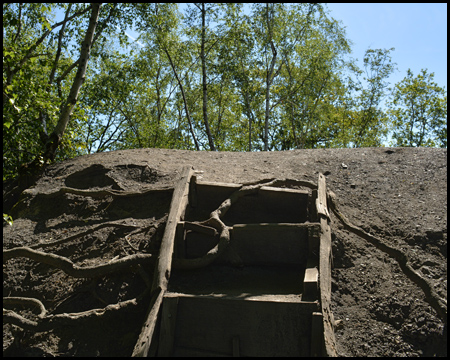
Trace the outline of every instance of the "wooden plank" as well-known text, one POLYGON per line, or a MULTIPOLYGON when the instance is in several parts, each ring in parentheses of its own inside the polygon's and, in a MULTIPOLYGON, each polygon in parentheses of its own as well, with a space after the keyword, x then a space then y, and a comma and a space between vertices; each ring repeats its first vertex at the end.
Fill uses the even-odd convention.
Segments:
POLYGON ((326 186, 325 177, 324 175, 320 173, 319 175, 318 186, 318 190, 316 202, 316 207, 319 220, 321 215, 326 216, 324 217, 330 218, 329 213, 327 207, 327 203, 326 186))
POLYGON ((177 225, 174 248, 174 256, 177 258, 185 258, 186 254, 185 232, 185 222, 181 221, 177 224, 177 225))
POLYGON ((322 355, 323 339, 323 317, 322 313, 318 312, 313 312, 312 315, 311 338, 311 357, 319 357, 322 355))
MULTIPOLYGON (((280 222, 285 222, 300 223, 308 220, 308 191, 300 190, 279 188, 263 186, 258 193, 251 196, 244 196, 228 211, 223 220, 227 225, 245 223, 280 222)), ((208 219, 210 213, 218 208, 220 204, 240 188, 240 184, 233 184, 206 182, 197 181, 198 206, 189 212, 188 219, 192 221, 208 219)))
POLYGON ((172 259, 174 247, 174 241, 177 225, 184 213, 188 202, 188 198, 190 179, 193 173, 191 165, 183 168, 180 179, 176 185, 174 190, 169 214, 161 244, 159 256, 153 283, 152 292, 158 287, 166 291, 170 275, 172 259))
POLYGON ((282 264, 301 265, 305 266, 308 259, 308 229, 314 224, 306 224, 284 223, 278 224, 274 223, 260 224, 239 224, 233 226, 230 248, 238 254, 244 264, 248 265, 252 264, 269 265, 282 264))
POLYGON ((235 224, 250 223, 305 223, 308 219, 308 193, 304 191, 287 191, 284 189, 273 190, 269 187, 262 187, 258 193, 250 196, 246 196, 239 198, 238 202, 232 206, 225 216, 223 221, 235 224))
POLYGON ((329 224, 329 218, 327 210, 326 187, 325 177, 323 174, 319 174, 318 187, 318 197, 316 201, 318 216, 321 225, 320 246, 319 269, 321 310, 323 315, 324 343, 324 356, 337 356, 335 338, 333 329, 334 319, 331 309, 331 256, 331 230, 329 224))
POLYGON ((318 221, 317 216, 316 204, 315 199, 317 199, 317 189, 313 189, 311 193, 311 195, 308 199, 309 207, 309 213, 310 221, 312 222, 316 222, 318 221))
MULTIPOLYGON (((274 298, 281 295, 284 301, 289 301, 298 302, 302 301, 301 295, 303 290, 304 269, 300 266, 245 266, 242 268, 231 267, 227 265, 216 264, 207 268, 188 271, 174 270, 170 280, 169 292, 186 293, 200 295, 220 294, 220 297, 229 296, 241 296, 245 293, 245 298, 263 298, 267 295, 274 298)), ((164 296, 168 296, 167 292, 164 296)))
POLYGON ((283 193, 300 194, 307 196, 309 193, 309 191, 307 190, 295 189, 286 188, 282 188, 269 186, 262 186, 260 190, 260 192, 279 192, 283 193))
POLYGON ((235 224, 232 229, 239 229, 239 231, 254 231, 261 230, 259 231, 275 230, 282 231, 284 228, 285 230, 292 229, 302 229, 317 228, 321 225, 318 223, 255 223, 251 224, 235 224))
POLYGON ((150 346, 159 312, 163 297, 164 293, 165 292, 160 289, 159 288, 152 298, 147 315, 146 316, 146 320, 143 325, 141 331, 140 335, 132 353, 132 357, 147 357, 149 352, 150 346))
POLYGON ((239 336, 234 336, 233 339, 233 349, 232 351, 233 357, 240 357, 239 346, 239 336))
POLYGON ((317 304, 312 302, 306 303, 289 303, 277 301, 248 301, 243 298, 228 299, 222 298, 193 297, 179 294, 179 299, 177 315, 177 326, 175 332, 174 354, 182 356, 184 348, 191 348, 206 352, 215 352, 231 356, 236 353, 237 344, 234 338, 239 337, 239 356, 310 356, 312 312, 317 311, 317 304))
POLYGON ((198 205, 197 196, 197 177, 196 175, 192 175, 190 182, 189 189, 189 203, 191 207, 195 207, 198 205))
POLYGON ((177 297, 164 297, 162 306, 161 323, 161 327, 159 340, 158 355, 164 357, 172 356, 173 352, 174 339, 175 333, 177 311, 178 299, 177 297))
MULTIPOLYGON (((200 186, 206 186, 214 188, 223 188, 223 187, 236 189, 236 190, 243 186, 243 184, 229 183, 217 182, 213 182, 200 180, 196 180, 196 184, 200 186)), ((266 191, 275 191, 291 193, 304 194, 308 194, 309 192, 307 190, 297 189, 284 188, 268 186, 263 186, 262 185, 261 190, 266 191)))
POLYGON ((315 268, 306 268, 305 273, 303 285, 303 291, 302 300, 309 301, 313 301, 318 300, 318 286, 319 274, 318 269, 314 267, 315 268))
POLYGON ((236 189, 236 190, 243 186, 242 184, 229 183, 217 182, 212 182, 200 180, 197 180, 198 187, 199 186, 206 186, 216 188, 221 188, 223 187, 236 189))
POLYGON ((190 179, 193 173, 192 166, 183 167, 180 178, 174 189, 167 223, 161 244, 158 260, 155 270, 152 288, 153 297, 148 310, 140 335, 133 351, 133 356, 147 356, 151 345, 153 335, 160 310, 162 299, 167 288, 168 280, 170 276, 172 256, 173 255, 176 227, 182 216, 187 205, 190 179))
POLYGON ((328 210, 326 206, 326 202, 325 204, 320 201, 321 197, 318 196, 316 200, 316 207, 318 215, 318 216, 322 215, 328 218, 330 217, 329 214, 328 210))
POLYGON ((307 268, 311 268, 320 266, 319 265, 320 243, 321 223, 312 223, 310 227, 308 229, 308 253, 307 268))

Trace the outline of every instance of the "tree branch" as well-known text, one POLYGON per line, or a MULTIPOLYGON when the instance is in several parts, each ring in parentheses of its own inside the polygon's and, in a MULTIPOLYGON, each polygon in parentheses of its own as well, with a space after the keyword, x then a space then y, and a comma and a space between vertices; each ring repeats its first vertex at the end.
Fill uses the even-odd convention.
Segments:
POLYGON ((49 35, 51 31, 57 27, 62 25, 76 17, 82 15, 88 11, 92 8, 92 4, 84 10, 76 13, 70 17, 62 21, 51 26, 51 29, 46 31, 28 50, 24 57, 12 71, 13 75, 14 74, 21 69, 24 63, 30 58, 32 53, 37 47, 37 46, 41 44, 45 38, 49 35))

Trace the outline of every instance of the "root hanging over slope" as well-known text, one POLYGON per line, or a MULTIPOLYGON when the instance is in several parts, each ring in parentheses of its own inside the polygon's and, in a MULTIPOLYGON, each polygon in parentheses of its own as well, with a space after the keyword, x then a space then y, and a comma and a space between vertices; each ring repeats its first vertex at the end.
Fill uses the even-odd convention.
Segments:
POLYGON ((361 228, 350 223, 340 210, 336 200, 336 196, 332 191, 328 191, 328 202, 331 209, 336 216, 343 225, 345 229, 357 235, 370 243, 397 261, 405 275, 415 283, 424 293, 427 301, 430 305, 437 313, 440 318, 447 324, 447 306, 445 300, 441 299, 435 291, 430 283, 416 271, 412 267, 409 263, 408 257, 400 250, 385 243, 381 239, 366 232, 361 228))
POLYGON ((200 258, 190 259, 186 259, 174 258, 172 264, 175 269, 195 269, 207 266, 220 256, 228 246, 230 241, 230 236, 229 227, 226 226, 221 219, 231 207, 235 203, 242 197, 251 194, 258 192, 262 186, 269 186, 274 184, 278 180, 274 179, 258 181, 256 184, 248 184, 243 186, 234 192, 230 197, 223 201, 219 207, 210 214, 210 218, 196 224, 203 226, 209 226, 215 229, 220 234, 220 238, 218 244, 206 254, 200 258))

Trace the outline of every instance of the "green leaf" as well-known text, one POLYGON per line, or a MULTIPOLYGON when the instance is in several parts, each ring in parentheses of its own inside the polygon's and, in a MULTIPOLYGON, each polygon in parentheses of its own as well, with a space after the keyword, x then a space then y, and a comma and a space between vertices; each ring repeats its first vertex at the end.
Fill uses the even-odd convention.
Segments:
POLYGON ((8 223, 11 227, 13 224, 13 220, 11 216, 7 214, 3 213, 3 221, 8 223))
POLYGON ((20 108, 16 106, 15 107, 14 100, 13 98, 10 98, 9 101, 17 112, 20 112, 21 110, 21 108, 20 108))

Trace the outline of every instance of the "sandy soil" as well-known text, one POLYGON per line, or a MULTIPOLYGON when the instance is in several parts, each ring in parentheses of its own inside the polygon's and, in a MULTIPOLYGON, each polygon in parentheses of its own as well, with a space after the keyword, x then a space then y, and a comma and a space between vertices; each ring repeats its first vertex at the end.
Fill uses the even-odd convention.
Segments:
MULTIPOLYGON (((405 148, 367 148, 363 149, 321 149, 262 153, 199 152, 158 149, 145 149, 110 152, 79 157, 50 166, 33 187, 22 194, 20 203, 9 209, 16 200, 11 183, 4 183, 4 209, 14 217, 14 226, 3 224, 3 249, 57 241, 78 233, 95 230, 80 237, 49 247, 45 250, 69 258, 78 265, 87 266, 138 253, 157 253, 171 201, 171 191, 162 191, 132 198, 92 197, 60 192, 54 197, 46 195, 66 187, 92 191, 103 189, 134 191, 171 186, 184 165, 191 165, 202 174, 203 180, 239 183, 271 178, 317 181, 319 172, 326 175, 327 187, 335 193, 342 212, 354 224, 404 252, 415 270, 428 281, 445 304, 447 300, 447 149, 405 148), (106 222, 120 223, 124 226, 97 227, 106 222), (133 234, 125 239, 125 235, 140 229, 133 234)), ((361 238, 345 230, 332 213, 333 257, 332 309, 337 320, 336 337, 339 356, 447 356, 447 324, 428 303, 422 290, 404 274, 396 261, 361 238)), ((43 332, 24 330, 10 324, 3 324, 3 356, 130 356, 139 333, 149 300, 144 291, 150 274, 135 272, 103 277, 94 280, 70 277, 61 271, 25 258, 9 259, 3 266, 3 296, 22 296, 40 299, 50 314, 73 313, 98 308, 135 298, 139 299, 135 305, 43 332)), ((36 319, 37 310, 7 306, 29 319, 36 319)))

